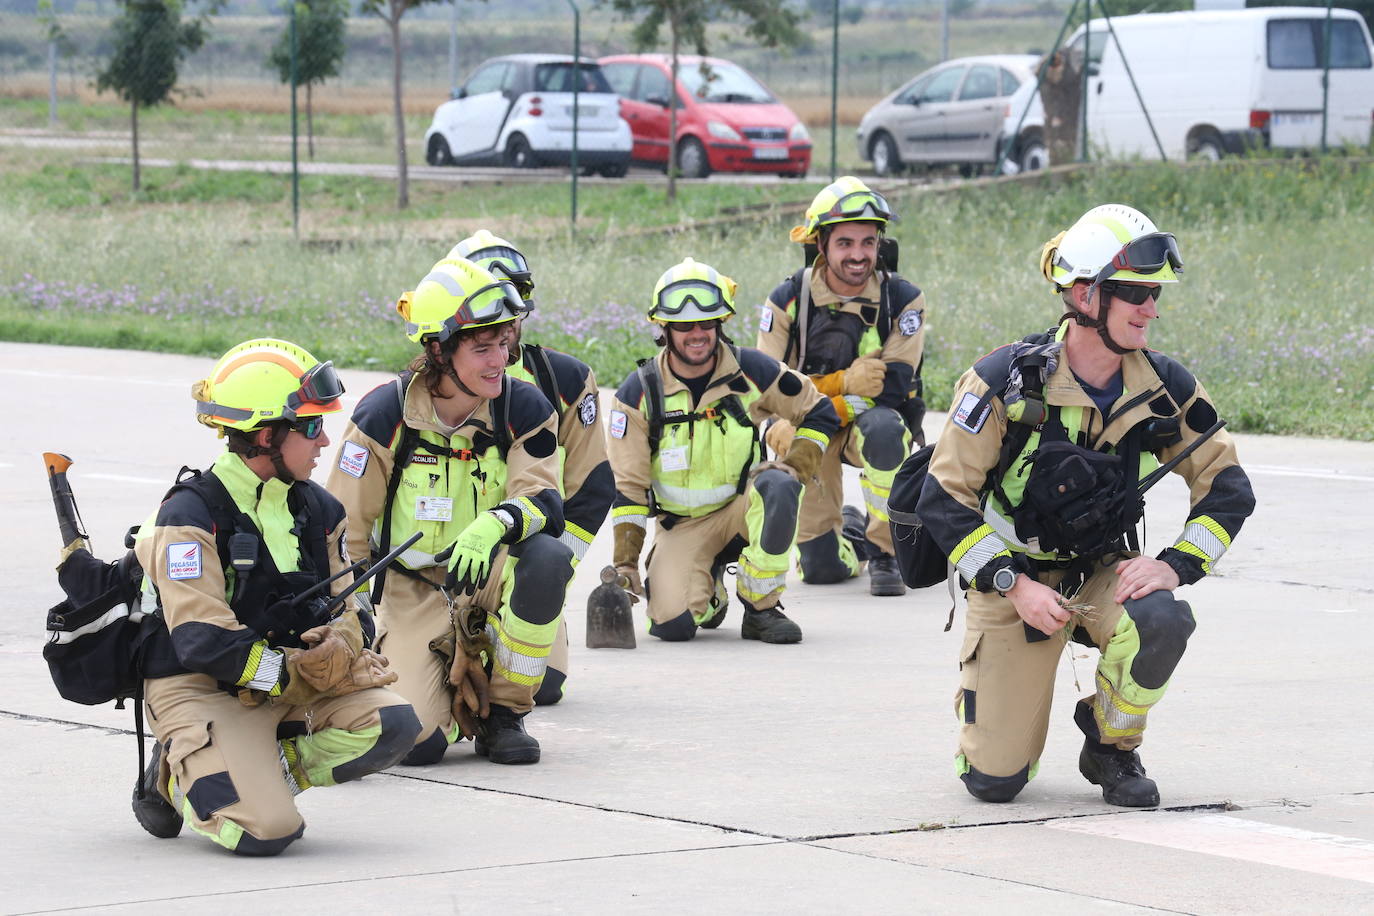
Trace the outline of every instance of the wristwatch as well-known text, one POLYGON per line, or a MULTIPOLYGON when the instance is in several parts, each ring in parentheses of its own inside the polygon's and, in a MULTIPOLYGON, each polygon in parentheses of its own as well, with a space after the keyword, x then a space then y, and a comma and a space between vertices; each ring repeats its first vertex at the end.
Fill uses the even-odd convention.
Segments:
POLYGON ((991 580, 993 588, 1004 598, 1014 586, 1020 571, 1013 566, 1009 565, 998 568, 993 572, 991 580))

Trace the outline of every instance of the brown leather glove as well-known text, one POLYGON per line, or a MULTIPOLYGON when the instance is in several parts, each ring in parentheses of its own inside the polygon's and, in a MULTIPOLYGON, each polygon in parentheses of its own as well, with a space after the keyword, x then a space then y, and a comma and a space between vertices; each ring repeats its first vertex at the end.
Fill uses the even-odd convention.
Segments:
POLYGON ((823 457, 823 451, 818 443, 811 439, 799 437, 793 439, 787 452, 782 459, 782 463, 792 468, 796 476, 803 484, 807 484, 815 479, 823 457))
POLYGON ((870 398, 875 397, 882 392, 886 373, 886 364, 880 359, 869 357, 861 357, 843 371, 843 394, 855 394, 870 398))
POLYGON ((450 667, 448 678, 454 689, 451 711, 460 728, 460 738, 474 739, 478 730, 478 719, 486 719, 490 713, 490 701, 489 680, 480 656, 474 658, 459 650, 450 667))
POLYGON ((613 563, 622 580, 621 585, 634 597, 643 597, 644 593, 639 571, 639 560, 645 538, 645 529, 635 524, 622 522, 614 525, 614 540, 613 563))
POLYGON ((322 625, 301 633, 301 640, 309 647, 304 650, 287 650, 287 661, 293 680, 299 677, 320 693, 326 693, 349 678, 349 670, 358 654, 343 632, 330 625, 322 625))
POLYGON ((792 423, 784 419, 777 419, 770 425, 765 434, 765 441, 772 453, 776 456, 782 456, 787 454, 795 435, 796 429, 792 423))

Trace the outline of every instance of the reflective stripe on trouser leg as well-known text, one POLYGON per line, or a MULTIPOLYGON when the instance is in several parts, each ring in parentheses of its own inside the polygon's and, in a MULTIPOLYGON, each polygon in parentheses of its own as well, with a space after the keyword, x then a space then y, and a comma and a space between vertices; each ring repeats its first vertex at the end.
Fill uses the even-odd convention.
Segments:
POLYGON ((491 700, 523 714, 533 708, 533 697, 543 677, 551 647, 556 635, 565 592, 572 573, 572 550, 548 535, 536 535, 514 546, 507 556, 503 578, 499 585, 491 581, 477 596, 478 604, 487 610, 487 635, 491 643, 491 700))
POLYGON ((803 486, 784 471, 771 469, 763 472, 752 482, 747 495, 748 503, 745 515, 747 544, 742 551, 738 566, 736 586, 738 594, 758 610, 776 606, 784 589, 792 549, 796 539, 799 506, 802 496, 803 486))
POLYGON ((861 486, 868 514, 867 538, 887 555, 894 553, 887 509, 895 474, 911 448, 912 439, 909 429, 896 411, 889 408, 875 407, 862 415, 854 426, 854 434, 844 456, 847 461, 861 467, 861 486))

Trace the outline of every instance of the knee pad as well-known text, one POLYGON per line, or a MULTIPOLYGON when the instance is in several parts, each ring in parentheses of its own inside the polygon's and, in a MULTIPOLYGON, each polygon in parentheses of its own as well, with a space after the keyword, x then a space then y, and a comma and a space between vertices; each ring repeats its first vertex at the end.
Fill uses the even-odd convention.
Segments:
POLYGON ((855 423, 862 435, 860 452, 864 462, 875 469, 888 471, 895 470, 904 460, 909 449, 909 434, 906 425, 899 414, 891 408, 874 407, 862 414, 855 423))
POLYGON ((251 857, 269 857, 278 855, 287 848, 290 844, 303 835, 304 827, 303 822, 294 833, 280 838, 263 840, 253 836, 245 831, 241 835, 238 842, 232 851, 237 855, 251 857))
POLYGON ((1139 599, 1128 599, 1124 604, 1125 612, 1135 625, 1139 638, 1139 649, 1131 664, 1131 676, 1142 688, 1157 689, 1166 683, 1185 651, 1187 642, 1196 625, 1190 606, 1186 601, 1174 599, 1172 592, 1160 590, 1139 599))
POLYGON ((680 616, 661 624, 650 622, 649 634, 665 641, 686 641, 691 639, 696 635, 697 627, 691 611, 684 611, 680 616))
POLYGON ((798 544, 803 581, 809 584, 832 584, 844 581, 853 576, 857 570, 851 570, 841 557, 839 539, 835 532, 831 531, 809 541, 798 544))
POLYGON ((573 552, 567 545, 549 535, 537 534, 513 546, 509 552, 519 560, 515 568, 514 581, 510 602, 515 615, 533 625, 547 624, 556 619, 562 608, 565 592, 573 573, 573 552))
POLYGON ((994 803, 1004 803, 1013 800, 1026 785, 1029 779, 1029 765, 1012 776, 1000 777, 986 775, 971 767, 959 777, 964 783, 969 794, 982 801, 994 803))
POLYGON ((335 781, 340 783, 360 778, 387 768, 401 761, 414 747, 422 726, 412 707, 408 705, 394 705, 380 708, 378 712, 381 730, 372 748, 357 758, 334 767, 333 774, 335 781))
POLYGON ((774 468, 761 472, 753 483, 763 505, 763 521, 761 531, 757 532, 758 544, 766 553, 776 556, 787 553, 796 531, 802 484, 783 471, 774 468))
POLYGON ((567 675, 551 667, 546 667, 544 678, 534 696, 534 702, 536 706, 549 706, 557 704, 563 696, 563 688, 567 675))
POLYGON ((449 745, 447 738, 441 730, 436 728, 431 734, 422 741, 414 745, 400 760, 401 765, 408 766, 422 766, 436 764, 442 759, 449 745))

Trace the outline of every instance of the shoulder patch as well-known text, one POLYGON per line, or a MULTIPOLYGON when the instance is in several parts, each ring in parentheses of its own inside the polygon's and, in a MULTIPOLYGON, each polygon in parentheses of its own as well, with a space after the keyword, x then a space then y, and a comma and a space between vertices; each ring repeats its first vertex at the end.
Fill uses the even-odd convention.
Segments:
POLYGON ((369 451, 363 446, 350 441, 345 441, 340 450, 338 460, 338 468, 345 473, 359 479, 364 475, 370 456, 369 451))
POLYGON ((598 414, 597 396, 593 393, 588 393, 578 405, 577 411, 579 420, 584 427, 588 427, 592 425, 596 422, 598 414))
POLYGON ((900 315, 898 321, 898 328, 903 336, 912 336, 921 328, 923 321, 923 316, 921 311, 917 310, 908 310, 900 315))
POLYGON ((980 397, 972 392, 966 392, 952 415, 952 419, 955 424, 969 432, 976 434, 982 429, 991 410, 991 405, 986 406, 977 418, 969 416, 980 401, 980 397))
POLYGON ((201 545, 197 542, 179 542, 168 545, 166 562, 168 578, 174 580, 185 580, 201 578, 202 573, 202 556, 201 545))
POLYGON ((759 325, 759 330, 764 333, 770 332, 773 324, 773 311, 770 304, 765 303, 762 308, 759 325))
POLYGON ((624 412, 617 410, 611 410, 609 416, 609 426, 610 434, 616 438, 624 438, 627 427, 627 416, 624 412))

